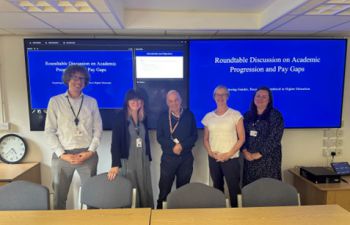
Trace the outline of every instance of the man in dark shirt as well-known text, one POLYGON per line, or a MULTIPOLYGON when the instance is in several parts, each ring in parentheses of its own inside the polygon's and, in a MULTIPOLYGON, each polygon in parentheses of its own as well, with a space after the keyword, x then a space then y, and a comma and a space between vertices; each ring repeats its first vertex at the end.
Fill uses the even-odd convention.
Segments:
POLYGON ((193 169, 193 163, 194 159, 192 153, 192 149, 198 137, 197 133, 196 122, 193 113, 181 106, 182 102, 181 97, 178 92, 174 90, 170 90, 167 94, 166 100, 169 110, 161 114, 158 121, 157 132, 157 139, 161 146, 163 152, 161 160, 160 171, 159 189, 160 189, 159 197, 157 203, 157 208, 162 209, 162 202, 166 200, 167 196, 170 192, 175 178, 176 176, 176 187, 178 188, 190 182, 193 169))

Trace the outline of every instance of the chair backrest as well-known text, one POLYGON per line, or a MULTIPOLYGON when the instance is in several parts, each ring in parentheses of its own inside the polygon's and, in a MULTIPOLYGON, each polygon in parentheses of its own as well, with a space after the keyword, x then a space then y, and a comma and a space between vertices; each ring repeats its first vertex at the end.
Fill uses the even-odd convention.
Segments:
POLYGON ((114 180, 110 181, 107 178, 107 173, 104 173, 90 178, 82 185, 81 192, 81 203, 94 208, 108 209, 109 208, 130 208, 132 204, 132 185, 130 181, 126 178, 120 175, 117 176, 114 180))
POLYGON ((299 205, 298 200, 298 194, 296 189, 292 186, 279 180, 271 178, 262 178, 247 185, 242 188, 242 206, 245 207, 273 206, 282 206, 299 205))
POLYGON ((49 205, 49 192, 48 188, 39 184, 34 183, 27 181, 14 181, 4 186, 0 187, 0 210, 48 210, 50 206, 49 205))
POLYGON ((189 183, 170 193, 167 198, 167 209, 184 208, 222 208, 226 207, 226 202, 224 193, 219 190, 204 184, 200 183, 189 183))

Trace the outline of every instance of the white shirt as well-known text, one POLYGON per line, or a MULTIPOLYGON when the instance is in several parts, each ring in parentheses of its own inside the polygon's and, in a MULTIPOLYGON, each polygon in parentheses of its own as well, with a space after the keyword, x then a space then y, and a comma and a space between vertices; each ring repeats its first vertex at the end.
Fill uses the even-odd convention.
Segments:
MULTIPOLYGON (((236 126, 238 122, 242 117, 241 112, 229 108, 223 115, 217 115, 214 111, 207 113, 201 122, 208 129, 209 133, 209 143, 212 151, 214 152, 225 153, 230 151, 236 143, 238 139, 237 134, 236 126)), ((239 157, 239 150, 234 156, 230 157, 235 158, 239 157)))
POLYGON ((71 150, 81 148, 87 148, 91 151, 95 151, 100 143, 102 132, 102 122, 97 103, 95 99, 86 95, 81 94, 79 98, 74 99, 69 96, 67 91, 66 93, 55 96, 50 99, 48 106, 45 125, 45 133, 50 147, 56 154, 59 158, 64 152, 64 150, 71 150), (78 117, 79 121, 78 126, 74 123, 75 118, 67 98, 68 97, 76 115, 77 115, 82 101, 82 96, 84 96, 81 110, 78 117), (76 135, 78 129, 80 135, 76 135))

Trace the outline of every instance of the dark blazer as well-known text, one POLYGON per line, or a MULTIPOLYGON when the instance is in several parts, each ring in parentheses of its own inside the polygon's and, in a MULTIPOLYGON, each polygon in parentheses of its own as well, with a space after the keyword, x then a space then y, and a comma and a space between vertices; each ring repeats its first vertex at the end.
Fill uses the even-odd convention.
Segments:
MULTIPOLYGON (((178 127, 175 130, 173 134, 173 138, 177 138, 182 146, 183 150, 179 156, 183 156, 189 154, 194 146, 198 136, 195 118, 192 112, 186 109, 185 109, 181 115, 178 127)), ((163 154, 174 156, 178 156, 173 153, 173 148, 175 144, 171 138, 169 123, 169 118, 168 111, 161 113, 158 121, 157 130, 157 139, 162 148, 163 154)))
MULTIPOLYGON (((130 140, 130 135, 128 131, 129 123, 130 123, 127 117, 127 111, 123 109, 119 112, 116 116, 115 124, 113 128, 112 135, 111 151, 112 159, 112 167, 121 167, 121 159, 128 159, 129 154, 130 140)), ((143 122, 146 131, 145 133, 146 155, 148 155, 150 162, 151 160, 150 143, 149 138, 147 122, 147 118, 145 118, 143 122)))

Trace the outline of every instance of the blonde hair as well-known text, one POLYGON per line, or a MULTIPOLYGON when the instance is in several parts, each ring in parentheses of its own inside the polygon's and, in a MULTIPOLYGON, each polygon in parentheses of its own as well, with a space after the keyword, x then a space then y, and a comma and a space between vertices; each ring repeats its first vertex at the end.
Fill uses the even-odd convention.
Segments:
POLYGON ((218 90, 221 89, 225 90, 226 93, 228 98, 230 97, 230 93, 227 87, 223 85, 219 85, 214 89, 213 94, 213 98, 215 98, 215 95, 218 90))

